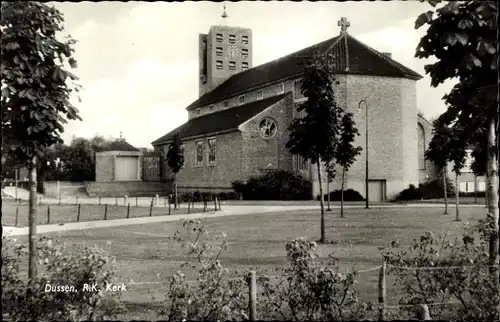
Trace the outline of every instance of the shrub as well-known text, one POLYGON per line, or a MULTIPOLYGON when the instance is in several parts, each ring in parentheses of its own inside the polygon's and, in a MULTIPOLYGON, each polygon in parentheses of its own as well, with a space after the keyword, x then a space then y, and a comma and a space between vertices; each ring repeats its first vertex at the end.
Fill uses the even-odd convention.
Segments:
MULTIPOLYGON (((348 190, 344 190, 344 201, 363 201, 364 199, 362 195, 357 191, 352 189, 346 189, 348 190)), ((330 192, 330 200, 333 201, 341 201, 341 190, 335 190, 330 192)), ((328 200, 328 194, 324 194, 324 201, 328 200)), ((316 198, 316 200, 319 200, 319 194, 316 198)))
MULTIPOLYGON (((403 190, 396 198, 396 200, 404 201, 409 200, 434 199, 444 198, 443 182, 441 178, 421 184, 420 183, 418 188, 413 185, 409 185, 409 188, 403 190)), ((454 186, 449 178, 447 178, 447 194, 449 198, 455 195, 455 190, 454 186)))
POLYGON ((416 188, 414 185, 410 184, 408 188, 400 192, 400 193, 396 198, 396 200, 402 200, 400 201, 407 200, 417 200, 422 198, 422 194, 419 188, 416 188))
POLYGON ((326 262, 321 263, 317 260, 316 243, 300 238, 286 244, 287 266, 278 269, 279 275, 277 281, 265 280, 263 286, 263 295, 260 299, 258 306, 262 313, 261 319, 276 319, 293 321, 310 320, 351 320, 364 319, 371 308, 370 303, 359 301, 357 292, 353 288, 358 282, 356 272, 345 274, 341 273, 334 257, 330 256, 326 262))
POLYGON ((248 319, 247 312, 248 297, 244 279, 230 279, 228 268, 224 268, 219 259, 221 254, 227 247, 227 239, 224 233, 214 240, 205 229, 205 222, 200 220, 185 220, 183 224, 183 231, 177 231, 172 240, 176 241, 188 250, 188 257, 193 257, 197 260, 194 265, 187 262, 182 264, 181 268, 194 269, 197 277, 197 284, 189 284, 183 271, 179 271, 171 277, 165 302, 158 312, 161 318, 170 321, 193 320, 241 320, 248 319))
MULTIPOLYGON (((436 320, 441 319, 496 320, 500 319, 499 312, 500 295, 489 271, 488 252, 488 241, 491 233, 492 219, 480 221, 478 225, 472 227, 466 226, 461 238, 451 242, 447 240, 447 236, 436 237, 432 234, 428 233, 413 241, 410 247, 402 247, 397 241, 393 241, 390 247, 383 250, 383 255, 387 263, 398 267, 389 267, 388 273, 395 276, 394 286, 400 290, 402 294, 398 300, 401 305, 423 303, 429 304, 456 301, 461 302, 462 306, 440 305, 429 305, 431 317, 436 320), (415 269, 404 269, 399 267, 439 267, 444 269, 419 270, 415 269)), ((402 309, 402 313, 407 313, 408 309, 402 309)))
POLYGON ((118 300, 120 296, 120 292, 104 292, 107 283, 114 283, 115 262, 113 258, 106 252, 97 248, 86 248, 79 252, 71 252, 65 249, 63 241, 46 237, 40 237, 37 244, 37 250, 39 262, 37 277, 29 287, 25 278, 21 278, 20 263, 25 261, 26 251, 25 246, 16 245, 6 237, 2 237, 2 302, 4 312, 13 320, 100 320, 113 318, 124 311, 118 300), (45 292, 46 284, 62 285, 75 286, 77 292, 45 292), (83 291, 84 283, 89 285, 96 284, 100 292, 83 291))
POLYGON ((276 171, 270 171, 258 177, 252 177, 245 183, 238 181, 233 182, 232 186, 235 191, 243 196, 243 199, 248 200, 311 200, 311 183, 300 175, 294 172, 283 170, 278 170, 276 171))
POLYGON ((234 192, 221 192, 219 195, 219 200, 239 200, 239 196, 238 193, 234 192))

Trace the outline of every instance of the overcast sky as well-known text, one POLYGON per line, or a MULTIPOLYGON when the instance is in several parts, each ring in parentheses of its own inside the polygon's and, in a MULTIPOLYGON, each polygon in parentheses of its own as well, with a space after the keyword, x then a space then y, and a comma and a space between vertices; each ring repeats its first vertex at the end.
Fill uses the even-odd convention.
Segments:
MULTIPOLYGON (((84 121, 67 124, 64 140, 70 140, 73 135, 87 137, 99 134, 108 137, 118 137, 121 130, 127 141, 138 147, 150 147, 152 141, 187 121, 185 107, 198 98, 198 33, 207 33, 211 25, 222 23, 222 4, 209 2, 184 2, 178 3, 156 2, 85 2, 75 3, 66 2, 54 4, 65 16, 65 32, 78 41, 75 47, 78 66, 75 73, 84 89, 81 95, 82 102, 76 104, 84 121)), ((414 58, 415 49, 426 28, 414 30, 414 21, 419 14, 431 8, 428 4, 413 1, 337 2, 227 2, 228 25, 252 28, 253 35, 253 65, 256 66, 339 34, 338 20, 342 17, 347 17, 351 25, 348 32, 361 41, 381 52, 391 52, 394 59, 424 76, 424 65, 433 62, 414 58)), ((435 117, 444 111, 443 95, 451 89, 453 83, 446 83, 438 88, 430 88, 430 78, 426 76, 417 83, 417 105, 427 118, 435 117)))

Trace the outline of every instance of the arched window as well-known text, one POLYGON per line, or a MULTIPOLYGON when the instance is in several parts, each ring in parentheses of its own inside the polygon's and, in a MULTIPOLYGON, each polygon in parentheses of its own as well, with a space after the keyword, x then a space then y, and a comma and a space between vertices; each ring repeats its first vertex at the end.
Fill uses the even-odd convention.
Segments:
POLYGON ((417 122, 418 147, 418 164, 419 170, 424 170, 426 169, 425 150, 425 131, 423 125, 417 122))

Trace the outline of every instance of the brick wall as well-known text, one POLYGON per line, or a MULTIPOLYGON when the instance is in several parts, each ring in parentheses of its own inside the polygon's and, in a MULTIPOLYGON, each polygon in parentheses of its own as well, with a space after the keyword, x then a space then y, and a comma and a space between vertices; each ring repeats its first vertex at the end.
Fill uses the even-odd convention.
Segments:
POLYGON ((114 155, 106 152, 102 152, 100 153, 96 153, 96 182, 110 182, 114 180, 114 174, 115 168, 114 159, 114 155))
POLYGON ((86 195, 85 182, 75 182, 59 181, 59 192, 58 189, 58 181, 45 181, 43 183, 44 195, 48 197, 56 198, 60 195, 61 196, 76 195, 86 195))

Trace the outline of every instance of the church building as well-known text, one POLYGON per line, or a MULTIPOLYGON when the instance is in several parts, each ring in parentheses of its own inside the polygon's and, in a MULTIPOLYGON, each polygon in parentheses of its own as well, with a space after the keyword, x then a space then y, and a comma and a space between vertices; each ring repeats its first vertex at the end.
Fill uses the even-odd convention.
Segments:
MULTIPOLYGON (((382 53, 364 44, 348 33, 349 22, 343 17, 338 24, 341 30, 339 35, 270 62, 254 67, 252 63, 252 33, 250 29, 226 26, 212 26, 208 34, 199 34, 199 98, 186 107, 189 116, 187 122, 151 143, 156 150, 166 153, 175 133, 179 133, 183 142, 185 165, 176 176, 179 189, 183 191, 230 191, 232 181, 244 180, 271 170, 284 169, 300 173, 313 183, 312 197, 319 194, 317 168, 299 156, 292 154, 284 147, 289 138, 288 128, 294 118, 301 117, 296 109, 305 99, 300 90, 303 72, 302 61, 317 51, 334 57, 334 76, 337 82, 334 88, 337 104, 352 114, 360 133, 355 142, 364 149, 346 175, 346 189, 353 189, 365 195, 366 130, 368 126, 369 201, 381 201, 393 198, 409 185, 433 179, 435 175, 432 165, 424 159, 424 152, 430 141, 432 125, 417 112, 416 83, 422 76, 392 59, 390 53, 382 53)), ((330 186, 332 190, 340 188, 340 180, 334 179, 330 186)), ((163 176, 171 176, 166 165, 163 176)))

